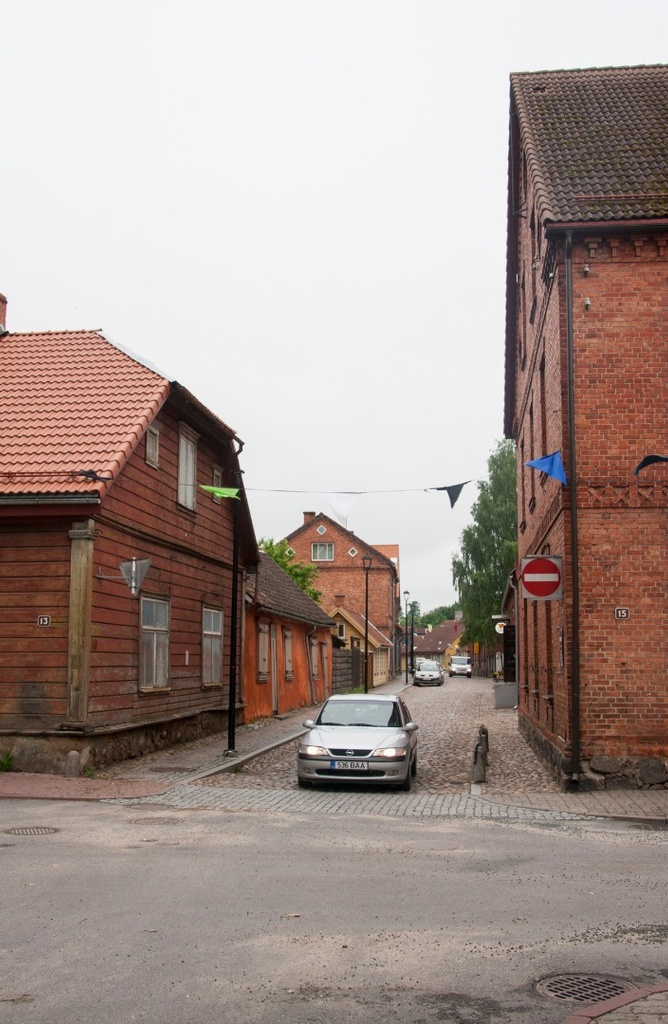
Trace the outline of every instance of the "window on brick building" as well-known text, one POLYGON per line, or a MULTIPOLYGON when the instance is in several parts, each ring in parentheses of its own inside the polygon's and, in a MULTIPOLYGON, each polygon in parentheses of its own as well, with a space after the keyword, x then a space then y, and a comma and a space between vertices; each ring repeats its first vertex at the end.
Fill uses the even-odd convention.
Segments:
POLYGON ((311 546, 311 561, 330 561, 334 559, 334 544, 331 542, 326 543, 322 542, 313 542, 311 546))

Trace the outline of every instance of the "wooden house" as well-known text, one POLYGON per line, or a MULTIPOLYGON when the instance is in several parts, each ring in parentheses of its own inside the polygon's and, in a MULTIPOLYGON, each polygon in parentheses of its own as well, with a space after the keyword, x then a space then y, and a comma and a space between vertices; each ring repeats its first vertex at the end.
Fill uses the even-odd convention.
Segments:
POLYGON ((332 619, 291 578, 268 554, 261 552, 256 575, 249 577, 246 590, 243 682, 244 720, 248 722, 321 702, 332 693, 332 619))
MULTIPOLYGON (((0 753, 11 753, 16 769, 60 771, 70 751, 78 752, 81 765, 108 762, 223 729, 230 714, 236 716, 237 686, 230 687, 230 669, 241 662, 240 628, 244 571, 256 567, 258 553, 237 459, 242 446, 236 434, 177 382, 171 381, 95 331, 4 333, 0 337, 0 389, 4 419, 0 450, 0 753), (239 498, 222 498, 202 489, 202 485, 239 487, 239 498)), ((5 323, 6 300, 1 299, 0 322, 5 323)))

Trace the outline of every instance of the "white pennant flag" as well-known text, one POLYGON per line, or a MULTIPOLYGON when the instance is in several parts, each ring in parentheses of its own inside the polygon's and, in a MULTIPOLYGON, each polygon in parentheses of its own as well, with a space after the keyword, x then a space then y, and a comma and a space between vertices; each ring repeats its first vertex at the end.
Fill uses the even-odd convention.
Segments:
POLYGON ((323 492, 326 499, 333 510, 336 517, 343 526, 347 528, 347 516, 362 492, 323 492))

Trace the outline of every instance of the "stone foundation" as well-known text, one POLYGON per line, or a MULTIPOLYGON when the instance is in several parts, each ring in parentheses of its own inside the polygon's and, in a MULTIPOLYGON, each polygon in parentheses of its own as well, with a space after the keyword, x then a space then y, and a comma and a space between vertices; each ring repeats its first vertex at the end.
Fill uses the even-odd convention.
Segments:
POLYGON ((0 755, 12 754, 12 771, 66 775, 69 754, 78 753, 79 769, 100 767, 119 761, 142 756, 152 752, 219 733, 227 733, 227 713, 221 710, 204 712, 182 718, 150 723, 118 730, 83 733, 63 731, 47 731, 28 734, 0 734, 0 755))
MULTIPOLYGON (((590 758, 582 758, 580 776, 577 785, 578 791, 593 790, 668 788, 668 767, 664 759, 644 757, 614 757, 601 755, 590 758)), ((566 789, 574 785, 571 778, 572 768, 570 750, 562 751, 558 748, 528 720, 520 715, 518 719, 518 730, 553 776, 566 789)))

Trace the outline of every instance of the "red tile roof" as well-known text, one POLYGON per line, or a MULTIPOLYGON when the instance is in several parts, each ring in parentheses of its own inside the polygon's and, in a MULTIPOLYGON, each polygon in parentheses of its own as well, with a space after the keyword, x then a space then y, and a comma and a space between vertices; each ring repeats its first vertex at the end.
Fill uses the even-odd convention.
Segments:
POLYGON ((664 218, 668 216, 668 65, 644 66, 537 72, 511 75, 511 93, 527 153, 530 173, 536 185, 540 220, 567 222, 664 218))
POLYGON ((110 480, 115 477, 171 391, 169 381, 92 330, 21 334, 13 332, 0 337, 0 406, 3 416, 0 444, 0 494, 76 494, 104 490, 105 484, 80 476, 80 470, 93 470, 110 480))

